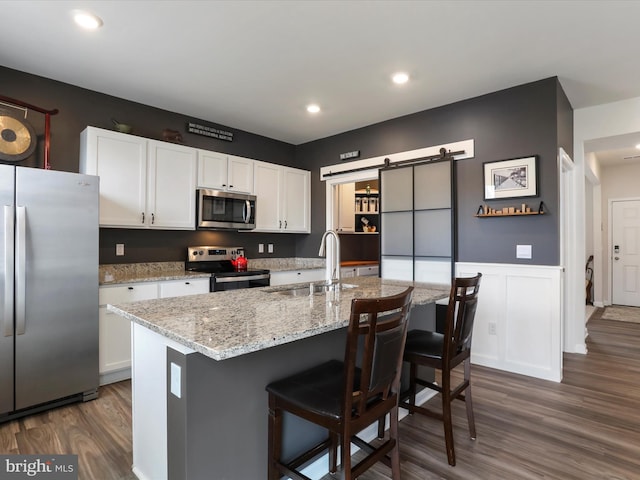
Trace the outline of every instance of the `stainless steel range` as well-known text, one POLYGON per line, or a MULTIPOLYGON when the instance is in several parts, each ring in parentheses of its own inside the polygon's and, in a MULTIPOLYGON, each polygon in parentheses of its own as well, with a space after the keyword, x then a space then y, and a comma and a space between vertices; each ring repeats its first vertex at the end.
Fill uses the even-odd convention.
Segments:
POLYGON ((248 288, 270 286, 270 271, 265 269, 248 269, 244 271, 237 271, 234 264, 240 256, 244 256, 244 247, 205 246, 188 247, 187 260, 185 266, 186 270, 191 271, 211 273, 210 292, 248 288))

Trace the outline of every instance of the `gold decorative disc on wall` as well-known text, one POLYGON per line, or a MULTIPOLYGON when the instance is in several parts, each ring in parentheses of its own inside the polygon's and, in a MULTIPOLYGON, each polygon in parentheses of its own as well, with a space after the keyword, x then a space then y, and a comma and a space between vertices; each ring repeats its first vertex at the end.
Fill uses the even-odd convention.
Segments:
POLYGON ((0 160, 11 161, 19 161, 29 157, 33 152, 36 146, 35 135, 34 131, 30 124, 25 121, 8 115, 4 113, 0 113, 0 160))

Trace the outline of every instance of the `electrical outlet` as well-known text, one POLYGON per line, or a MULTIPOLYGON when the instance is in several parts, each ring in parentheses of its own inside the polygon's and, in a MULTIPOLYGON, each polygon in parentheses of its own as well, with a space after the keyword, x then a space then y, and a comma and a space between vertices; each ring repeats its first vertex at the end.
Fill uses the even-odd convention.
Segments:
POLYGON ((116 244, 116 253, 115 251, 116 256, 123 256, 125 255, 124 248, 124 244, 116 244))
POLYGON ((258 253, 264 253, 264 244, 260 243, 258 246, 258 253))
POLYGON ((489 328, 489 335, 497 335, 496 328, 496 323, 492 322, 491 322, 488 324, 489 328))
POLYGON ((268 253, 274 253, 274 244, 270 244, 272 243, 268 244, 268 253))

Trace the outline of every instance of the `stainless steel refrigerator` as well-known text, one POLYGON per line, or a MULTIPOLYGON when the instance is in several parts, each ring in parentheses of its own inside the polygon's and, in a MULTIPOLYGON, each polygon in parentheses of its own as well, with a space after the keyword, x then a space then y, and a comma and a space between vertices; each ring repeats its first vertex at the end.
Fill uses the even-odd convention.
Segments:
POLYGON ((0 164, 0 294, 0 422, 57 405, 96 397, 99 379, 98 370, 98 244, 99 178, 94 176, 0 164))

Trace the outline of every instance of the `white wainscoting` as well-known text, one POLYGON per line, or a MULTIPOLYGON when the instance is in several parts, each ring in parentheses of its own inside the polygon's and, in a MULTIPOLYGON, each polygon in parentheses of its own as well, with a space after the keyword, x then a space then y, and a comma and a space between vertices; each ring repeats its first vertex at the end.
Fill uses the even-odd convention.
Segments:
POLYGON ((562 267, 503 264, 456 263, 456 276, 472 276, 479 272, 483 274, 481 282, 478 307, 475 320, 471 361, 475 364, 557 382, 562 381, 562 348, 563 342, 562 307, 562 267), (493 329, 491 324, 495 324, 495 334, 490 333, 493 329))

